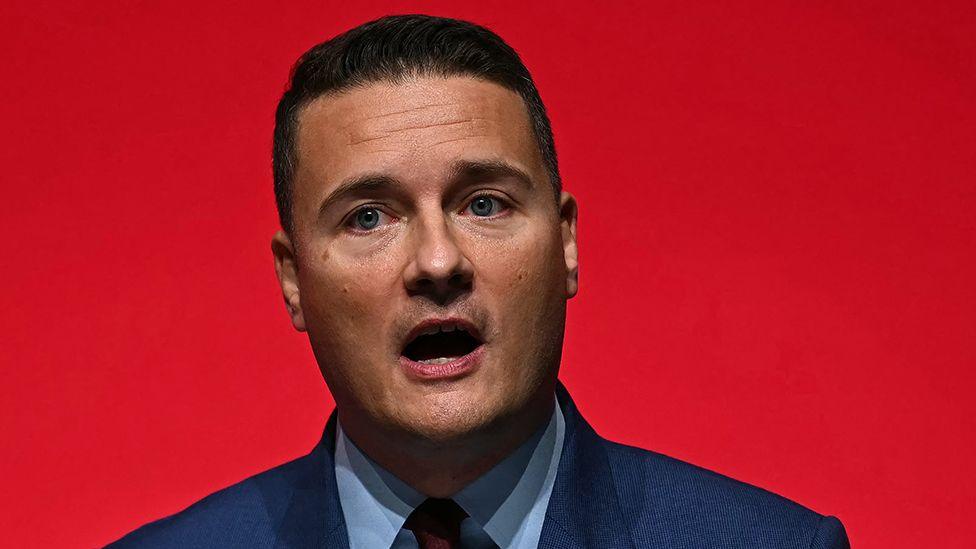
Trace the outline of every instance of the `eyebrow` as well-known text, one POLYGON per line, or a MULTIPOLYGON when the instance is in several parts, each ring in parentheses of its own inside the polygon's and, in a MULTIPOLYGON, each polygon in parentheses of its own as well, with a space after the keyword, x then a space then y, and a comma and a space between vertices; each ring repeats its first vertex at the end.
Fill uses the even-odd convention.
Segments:
POLYGON ((376 194, 382 191, 387 191, 398 186, 397 180, 387 175, 374 173, 357 176, 345 180, 336 187, 322 202, 319 208, 320 215, 326 211, 331 205, 349 196, 355 196, 367 194, 376 194))
MULTIPOLYGON (((479 182, 503 179, 513 179, 521 186, 528 190, 533 188, 534 184, 530 176, 524 171, 506 162, 499 160, 461 160, 452 164, 450 180, 452 185, 464 182, 479 182)), ((381 193, 391 191, 401 186, 400 182, 394 177, 380 173, 367 173, 344 180, 323 200, 319 208, 319 215, 323 214, 333 204, 347 197, 381 193)))
POLYGON ((534 186, 532 178, 524 171, 504 161, 498 160, 462 160, 455 163, 452 167, 452 181, 456 182, 465 181, 490 181, 502 179, 513 179, 527 190, 532 190, 534 186))

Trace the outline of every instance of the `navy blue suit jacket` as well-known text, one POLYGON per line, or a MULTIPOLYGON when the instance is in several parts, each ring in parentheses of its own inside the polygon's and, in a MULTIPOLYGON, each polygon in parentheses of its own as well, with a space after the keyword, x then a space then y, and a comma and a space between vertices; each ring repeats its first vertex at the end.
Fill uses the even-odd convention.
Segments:
MULTIPOLYGON (((657 453, 613 443, 598 436, 580 415, 561 384, 556 393, 566 421, 566 435, 555 484, 546 513, 539 548, 645 548, 840 549, 849 547, 844 528, 836 518, 821 515, 774 494, 657 453)), ((319 548, 348 548, 348 539, 336 487, 333 463, 336 414, 332 414, 321 441, 310 454, 257 475, 211 495, 178 514, 143 526, 110 547, 189 548, 202 547, 319 548)))

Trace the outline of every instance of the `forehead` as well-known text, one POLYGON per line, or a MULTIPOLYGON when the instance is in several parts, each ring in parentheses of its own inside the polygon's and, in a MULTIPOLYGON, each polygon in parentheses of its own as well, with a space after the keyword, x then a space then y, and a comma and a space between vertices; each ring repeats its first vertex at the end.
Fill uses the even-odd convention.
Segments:
POLYGON ((459 160, 500 160, 510 163, 537 178, 544 170, 525 104, 517 94, 499 85, 469 77, 417 77, 400 83, 378 82, 316 99, 299 116, 297 144, 296 196, 304 192, 324 191, 331 185, 363 173, 385 173, 404 180, 417 179, 428 180, 459 160))

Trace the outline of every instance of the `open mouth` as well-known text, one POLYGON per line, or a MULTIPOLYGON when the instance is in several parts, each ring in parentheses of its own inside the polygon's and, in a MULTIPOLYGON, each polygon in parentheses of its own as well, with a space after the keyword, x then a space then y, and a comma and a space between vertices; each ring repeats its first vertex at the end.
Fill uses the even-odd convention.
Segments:
POLYGON ((464 356, 477 349, 482 343, 479 337, 472 333, 473 329, 459 322, 443 322, 428 325, 419 330, 419 334, 409 341, 401 354, 408 359, 420 363, 434 365, 447 363, 464 356))

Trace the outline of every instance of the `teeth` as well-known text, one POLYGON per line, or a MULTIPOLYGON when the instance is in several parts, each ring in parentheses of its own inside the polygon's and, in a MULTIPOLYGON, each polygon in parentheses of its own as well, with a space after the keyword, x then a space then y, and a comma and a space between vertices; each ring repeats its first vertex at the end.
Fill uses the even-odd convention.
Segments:
POLYGON ((444 364, 451 361, 457 357, 441 357, 439 358, 429 359, 420 361, 421 363, 429 365, 435 365, 444 364))
POLYGON ((434 335, 442 332, 446 333, 456 331, 465 331, 462 327, 457 324, 452 322, 439 325, 433 325, 426 328, 417 335, 434 335))

